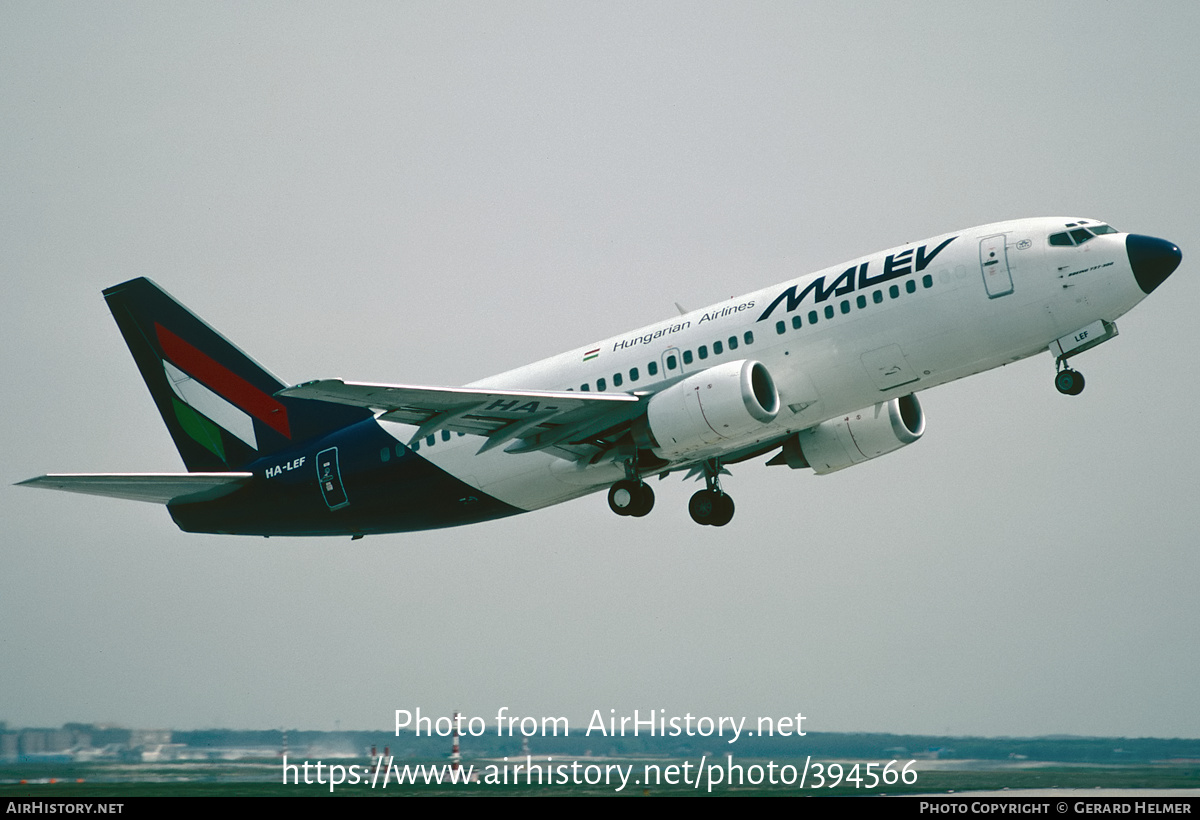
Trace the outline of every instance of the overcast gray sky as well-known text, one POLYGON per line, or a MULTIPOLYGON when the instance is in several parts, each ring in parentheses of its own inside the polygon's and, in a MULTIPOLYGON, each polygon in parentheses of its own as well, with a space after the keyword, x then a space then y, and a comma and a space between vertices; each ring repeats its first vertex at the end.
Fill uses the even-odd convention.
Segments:
POLYGON ((929 428, 918 445, 829 477, 746 462, 725 481, 738 513, 725 529, 696 527, 685 512, 692 485, 670 476, 647 519, 616 518, 601 494, 517 518, 454 530, 342 540, 182 535, 156 506, 0 486, 0 718, 17 727, 103 720, 136 727, 388 728, 394 708, 588 718, 593 709, 749 716, 805 713, 809 730, 1017 735, 1058 733, 1200 737, 1197 466, 1198 164, 1197 4, 421 3, 52 3, 6 2, 0 12, 0 242, 4 484, 46 472, 183 469, 99 292, 133 276, 149 276, 289 382, 321 377, 457 385, 672 315, 675 301, 694 308, 906 241, 1015 216, 1080 215, 1175 241, 1185 253, 1181 270, 1121 322, 1119 338, 1077 359, 1088 388, 1078 399, 1056 393, 1048 354, 921 394, 929 428))

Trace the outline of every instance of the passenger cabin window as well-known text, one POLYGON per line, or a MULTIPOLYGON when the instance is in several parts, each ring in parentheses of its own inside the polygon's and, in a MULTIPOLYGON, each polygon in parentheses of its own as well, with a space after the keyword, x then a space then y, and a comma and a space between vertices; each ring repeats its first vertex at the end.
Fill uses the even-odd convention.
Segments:
POLYGON ((708 350, 706 345, 701 345, 698 349, 698 356, 702 361, 708 357, 708 350))
POLYGON ((648 373, 651 377, 657 375, 658 371, 658 363, 653 361, 648 363, 647 367, 648 373))
POLYGON ((613 376, 613 383, 614 387, 618 387, 622 385, 623 379, 622 375, 619 373, 615 373, 613 376))
POLYGON ((750 331, 746 331, 743 335, 743 341, 748 345, 753 344, 754 340, 753 333, 750 331))
POLYGON ((693 363, 693 354, 691 350, 685 350, 682 355, 684 365, 693 363))
POLYGON ((606 380, 602 377, 597 380, 597 391, 602 392, 606 390, 606 380))
POLYGON ((668 370, 672 370, 676 369, 677 365, 677 360, 674 354, 667 356, 666 367, 668 370))
POLYGON ((713 351, 714 355, 719 355, 723 353, 723 344, 719 341, 713 342, 713 351))
POLYGON ((799 315, 794 315, 791 320, 792 325, 793 329, 801 329, 802 325, 801 319, 799 315))
POLYGON ((736 350, 738 346, 738 340, 736 336, 731 336, 728 340, 728 345, 730 350, 736 350))
POLYGON ((638 381, 639 377, 639 372, 637 367, 635 367, 630 369, 629 373, 630 381, 634 382, 638 381))

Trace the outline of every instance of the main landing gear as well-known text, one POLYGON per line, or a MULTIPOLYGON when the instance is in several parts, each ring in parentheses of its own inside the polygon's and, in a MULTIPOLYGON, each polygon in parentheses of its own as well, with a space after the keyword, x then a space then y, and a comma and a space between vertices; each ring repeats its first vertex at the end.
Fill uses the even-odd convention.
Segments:
MULTIPOLYGON (((1055 387, 1061 393, 1067 395, 1078 395, 1084 390, 1085 382, 1083 375, 1078 371, 1065 367, 1067 368, 1057 370, 1055 378, 1055 387)), ((1061 367, 1065 365, 1065 361, 1059 360, 1056 364, 1061 367)))
POLYGON ((718 489, 705 489, 697 492, 691 497, 688 507, 691 516, 698 524, 715 526, 719 527, 727 524, 732 519, 735 509, 733 499, 718 489))
MULTIPOLYGON (((734 501, 720 489, 719 476, 723 471, 717 459, 711 459, 693 468, 694 472, 703 472, 707 488, 694 493, 689 502, 688 509, 693 520, 702 525, 723 526, 729 523, 734 514, 734 501)), ((622 516, 642 517, 649 513, 654 505, 654 494, 650 487, 642 481, 636 470, 636 466, 631 460, 627 465, 627 478, 614 482, 608 493, 608 503, 613 512, 622 516)))
POLYGON ((655 498, 652 489, 639 479, 623 479, 615 483, 610 489, 608 495, 608 503, 614 513, 624 516, 642 517, 650 512, 654 505, 655 498))
POLYGON ((720 489, 719 476, 722 470, 717 459, 710 459, 702 464, 706 488, 697 492, 691 497, 688 507, 691 517, 699 524, 719 527, 728 524, 733 517, 735 509, 733 500, 720 489))

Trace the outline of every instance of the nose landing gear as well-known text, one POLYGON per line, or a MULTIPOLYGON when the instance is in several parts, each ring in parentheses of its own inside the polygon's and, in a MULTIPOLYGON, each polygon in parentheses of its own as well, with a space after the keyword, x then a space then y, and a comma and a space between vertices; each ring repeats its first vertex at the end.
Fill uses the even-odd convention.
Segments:
POLYGON ((1078 371, 1068 368, 1057 372, 1055 378, 1055 387, 1061 393, 1067 395, 1078 395, 1084 390, 1085 382, 1083 375, 1078 371))
POLYGON ((1070 368, 1068 359, 1110 340, 1119 334, 1115 323, 1101 319, 1056 340, 1049 345, 1049 349, 1055 360, 1055 387, 1061 393, 1067 395, 1078 395, 1084 390, 1084 379, 1081 373, 1070 368))

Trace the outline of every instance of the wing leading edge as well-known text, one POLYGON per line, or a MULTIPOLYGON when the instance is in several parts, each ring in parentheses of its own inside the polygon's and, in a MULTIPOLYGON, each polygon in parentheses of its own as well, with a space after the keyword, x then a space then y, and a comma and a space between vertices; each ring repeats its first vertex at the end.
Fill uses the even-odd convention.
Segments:
POLYGON ((382 412, 382 419, 418 426, 409 443, 443 430, 485 436, 480 453, 508 443, 505 452, 518 453, 549 449, 562 457, 574 460, 584 455, 573 445, 587 445, 598 436, 624 424, 644 412, 646 396, 624 393, 599 393, 513 390, 480 388, 452 388, 343 382, 337 378, 309 382, 280 390, 276 395, 303 398, 368 408, 382 412))

